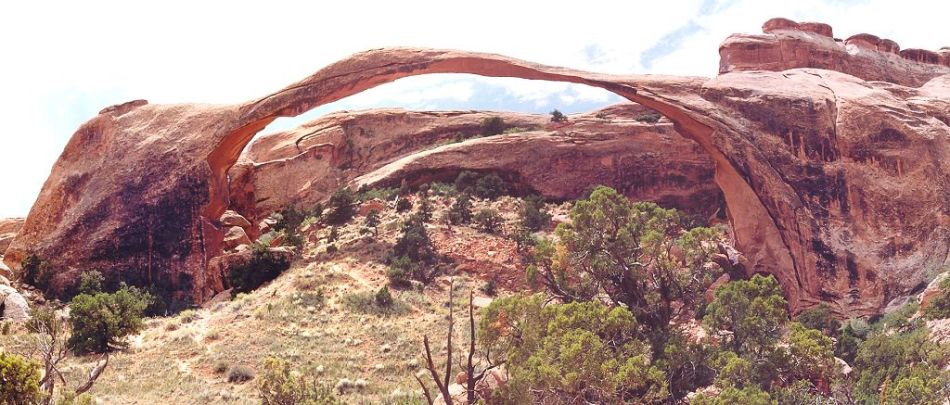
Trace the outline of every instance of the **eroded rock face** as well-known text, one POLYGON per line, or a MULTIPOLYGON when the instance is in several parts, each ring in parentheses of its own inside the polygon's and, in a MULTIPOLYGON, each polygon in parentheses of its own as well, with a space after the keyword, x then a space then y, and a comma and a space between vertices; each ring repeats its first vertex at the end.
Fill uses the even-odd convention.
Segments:
MULTIPOLYGON (((278 116, 292 116, 378 85, 411 75, 448 72, 572 82, 604 88, 666 116, 678 133, 698 143, 715 165, 715 181, 723 192, 738 247, 748 260, 747 272, 772 272, 781 282, 793 311, 824 301, 842 316, 875 314, 890 298, 909 293, 929 268, 950 263, 950 75, 937 71, 921 74, 919 65, 898 65, 911 79, 880 81, 848 64, 821 67, 846 70, 849 74, 811 67, 777 71, 745 71, 731 68, 714 79, 649 75, 615 76, 533 64, 497 55, 442 50, 397 48, 368 51, 342 60, 279 92, 245 104, 226 106, 128 104, 106 110, 80 128, 62 155, 5 259, 15 269, 31 248, 54 268, 53 291, 75 281, 79 269, 100 269, 108 276, 159 286, 203 302, 220 290, 220 274, 207 263, 222 252, 223 228, 216 222, 231 203, 228 172, 254 134, 278 116)), ((820 53, 821 49, 804 47, 798 51, 820 53)))
POLYGON ((697 144, 677 134, 670 121, 648 122, 660 116, 636 104, 625 103, 587 114, 572 116, 566 125, 552 125, 547 115, 489 112, 414 112, 402 110, 376 110, 328 115, 294 130, 263 137, 253 143, 245 157, 231 171, 232 186, 231 205, 257 220, 290 204, 309 207, 326 198, 338 188, 349 184, 358 189, 362 185, 396 187, 405 179, 411 186, 435 180, 451 182, 461 170, 471 170, 500 173, 524 192, 537 192, 551 199, 573 199, 582 197, 596 184, 614 187, 633 199, 654 201, 708 218, 724 208, 721 193, 713 181, 714 171, 712 161, 697 144), (500 117, 515 133, 479 138, 483 119, 500 117), (457 142, 459 134, 475 138, 457 142))
POLYGON ((7 219, 0 219, 0 256, 2 256, 6 249, 7 249, 22 226, 24 222, 24 218, 9 218, 7 219))
POLYGON ((937 52, 918 49, 901 49, 896 42, 869 34, 856 34, 843 41, 833 37, 831 27, 826 24, 809 22, 799 23, 783 18, 775 18, 763 24, 763 35, 735 34, 726 39, 720 47, 720 73, 761 70, 780 71, 796 68, 817 68, 839 71, 870 81, 886 81, 897 84, 917 87, 940 75, 950 74, 950 50, 944 49, 937 52))

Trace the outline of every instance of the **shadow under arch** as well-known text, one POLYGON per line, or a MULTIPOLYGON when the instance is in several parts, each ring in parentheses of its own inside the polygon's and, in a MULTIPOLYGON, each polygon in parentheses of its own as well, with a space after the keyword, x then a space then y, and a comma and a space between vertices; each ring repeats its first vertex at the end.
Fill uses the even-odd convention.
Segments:
POLYGON ((410 48, 386 48, 358 53, 324 68, 307 78, 277 92, 240 106, 236 129, 224 135, 207 158, 212 174, 209 184, 209 201, 201 210, 204 219, 218 218, 229 206, 227 171, 237 162, 242 151, 255 135, 278 117, 293 117, 320 106, 404 77, 436 73, 466 73, 491 77, 506 77, 582 84, 607 90, 629 100, 655 110, 672 121, 678 133, 698 143, 715 162, 715 181, 723 193, 735 235, 737 247, 750 261, 749 273, 766 272, 777 276, 793 311, 814 302, 815 292, 802 290, 817 283, 799 279, 803 274, 796 269, 804 268, 805 252, 790 248, 808 239, 798 228, 797 223, 779 224, 777 217, 796 218, 776 215, 766 208, 766 201, 774 210, 777 203, 756 192, 749 183, 748 175, 740 173, 733 162, 737 152, 724 153, 723 146, 738 148, 716 136, 718 131, 729 131, 739 126, 720 115, 713 118, 714 105, 699 96, 706 78, 644 75, 610 75, 542 65, 498 55, 448 50, 410 48))

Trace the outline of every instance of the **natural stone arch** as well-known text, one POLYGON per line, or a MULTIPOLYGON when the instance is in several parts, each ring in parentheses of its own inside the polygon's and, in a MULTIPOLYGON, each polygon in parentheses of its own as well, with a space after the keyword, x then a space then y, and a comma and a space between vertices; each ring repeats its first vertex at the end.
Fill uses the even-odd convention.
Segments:
POLYGON ((313 75, 280 91, 245 105, 241 109, 242 127, 224 137, 207 159, 214 175, 210 183, 210 201, 202 210, 204 218, 218 218, 228 206, 228 171, 257 132, 277 118, 296 116, 317 107, 404 77, 436 73, 465 73, 493 77, 506 77, 576 83, 605 89, 627 99, 658 111, 673 122, 677 132, 699 143, 715 162, 716 182, 724 194, 739 249, 750 259, 751 267, 748 271, 774 273, 780 280, 794 309, 799 306, 800 294, 805 284, 799 278, 789 245, 775 223, 775 216, 769 213, 755 192, 719 147, 715 132, 730 124, 717 121, 702 110, 716 108, 699 96, 704 78, 649 76, 615 76, 541 65, 498 55, 444 50, 399 48, 374 50, 357 54, 324 68, 313 75))

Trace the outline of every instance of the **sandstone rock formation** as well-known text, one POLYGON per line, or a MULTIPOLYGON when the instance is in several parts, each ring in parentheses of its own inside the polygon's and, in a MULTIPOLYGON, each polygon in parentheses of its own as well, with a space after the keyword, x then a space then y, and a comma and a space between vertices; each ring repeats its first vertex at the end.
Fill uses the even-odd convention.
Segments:
MULTIPOLYGON (((30 250, 46 260, 55 273, 50 289, 57 293, 75 281, 79 269, 96 269, 134 283, 152 284, 202 302, 221 290, 221 274, 208 261, 222 252, 223 229, 217 221, 230 204, 228 172, 254 135, 277 117, 291 116, 387 82, 413 75, 450 72, 570 82, 603 88, 667 116, 678 133, 698 143, 715 164, 715 182, 723 192, 738 247, 750 262, 745 271, 775 273, 795 311, 825 300, 840 316, 875 314, 892 297, 908 293, 924 279, 925 269, 950 263, 950 79, 927 54, 908 53, 896 67, 908 74, 863 73, 864 64, 852 62, 803 68, 773 64, 753 58, 715 78, 638 75, 615 76, 540 65, 496 55, 443 50, 398 48, 367 51, 342 60, 283 90, 247 103, 229 106, 124 104, 106 109, 76 131, 4 259, 16 269, 30 250)), ((824 54, 827 49, 803 40, 798 52, 824 54)), ((735 66, 739 58, 726 54, 724 66, 735 66)))
POLYGON ((24 218, 9 218, 7 219, 0 219, 0 257, 2 257, 6 249, 7 249, 22 226, 24 222, 24 218))
POLYGON ((572 116, 567 125, 551 126, 547 115, 492 112, 416 112, 401 110, 376 110, 331 114, 292 130, 262 137, 253 143, 244 157, 231 171, 231 205, 255 221, 291 204, 307 208, 326 198, 338 188, 349 184, 396 187, 405 179, 412 185, 433 180, 452 181, 461 170, 491 171, 500 174, 525 192, 537 192, 552 199, 571 199, 582 197, 593 185, 602 184, 616 188, 633 199, 655 201, 707 217, 715 214, 723 205, 720 191, 712 179, 714 174, 712 161, 697 144, 678 135, 669 121, 652 122, 658 115, 636 104, 624 103, 587 114, 572 116), (478 138, 483 119, 500 117, 516 133, 478 138), (476 137, 463 142, 457 142, 460 133, 463 138, 476 137))
POLYGON ((16 321, 21 321, 29 319, 29 306, 25 298, 15 289, 8 285, 0 285, 0 318, 16 321))
POLYGON ((901 85, 917 87, 936 77, 950 73, 950 49, 946 48, 936 52, 919 49, 901 49, 896 42, 869 34, 856 34, 843 41, 833 37, 832 28, 826 24, 809 22, 799 23, 783 18, 774 18, 763 25, 763 35, 735 34, 726 39, 720 47, 720 73, 761 70, 780 71, 797 68, 816 68, 839 71, 870 81, 885 81, 901 85))

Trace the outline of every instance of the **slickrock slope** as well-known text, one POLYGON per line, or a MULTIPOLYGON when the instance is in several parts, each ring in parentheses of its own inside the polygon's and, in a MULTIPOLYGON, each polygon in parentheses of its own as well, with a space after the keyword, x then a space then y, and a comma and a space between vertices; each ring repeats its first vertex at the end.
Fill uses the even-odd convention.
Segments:
POLYGON ((358 184, 397 187, 404 178, 412 185, 433 180, 452 181, 461 170, 494 171, 526 191, 536 191, 549 198, 570 199, 582 197, 593 185, 602 184, 614 187, 634 199, 656 201, 708 217, 721 209, 721 193, 714 183, 712 162, 697 144, 676 134, 670 122, 651 123, 638 121, 650 118, 652 112, 636 104, 625 103, 593 113, 573 116, 566 125, 551 125, 549 116, 495 112, 413 112, 401 110, 377 110, 332 114, 292 130, 260 138, 251 145, 247 154, 231 171, 231 206, 249 218, 257 220, 290 204, 309 207, 360 175, 358 184), (455 143, 458 133, 472 138, 480 133, 483 119, 497 117, 519 132, 455 143))
POLYGON ((937 52, 920 49, 901 49, 896 42, 869 34, 855 34, 845 40, 833 38, 832 27, 826 24, 810 22, 797 23, 783 18, 773 18, 763 25, 763 34, 733 34, 720 45, 720 73, 761 70, 780 71, 796 68, 818 68, 839 71, 870 81, 885 81, 901 85, 917 87, 936 77, 950 73, 950 48, 946 47, 937 52))
MULTIPOLYGON (((157 285, 203 302, 222 289, 221 275, 208 275, 208 261, 221 253, 222 228, 215 222, 230 205, 228 172, 254 134, 279 116, 293 116, 326 103, 402 77, 431 73, 464 73, 580 83, 603 88, 667 116, 678 133, 697 142, 715 163, 715 181, 723 191, 738 247, 750 261, 746 272, 770 272, 779 278, 794 311, 824 300, 840 315, 874 314, 889 298, 907 293, 922 280, 927 269, 950 262, 950 75, 937 76, 918 87, 865 79, 840 72, 810 68, 779 71, 734 71, 712 79, 645 75, 615 76, 540 65, 496 55, 443 50, 398 48, 367 51, 342 60, 279 92, 245 104, 226 106, 128 104, 107 109, 79 129, 58 161, 22 229, 7 252, 6 262, 16 269, 31 248, 56 272, 50 290, 62 290, 75 280, 79 269, 101 269, 110 277, 157 285)), ((913 60, 914 66, 934 65, 913 60)))

